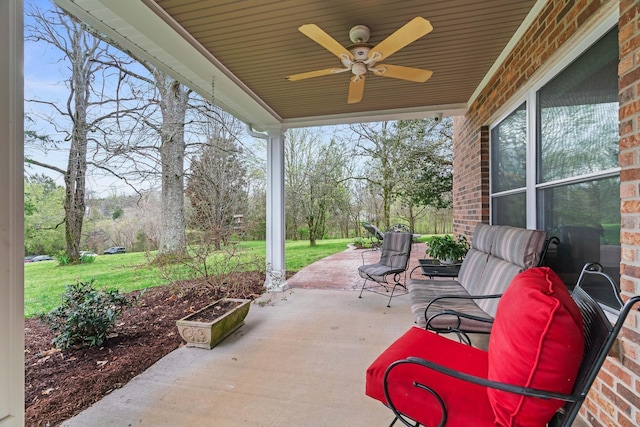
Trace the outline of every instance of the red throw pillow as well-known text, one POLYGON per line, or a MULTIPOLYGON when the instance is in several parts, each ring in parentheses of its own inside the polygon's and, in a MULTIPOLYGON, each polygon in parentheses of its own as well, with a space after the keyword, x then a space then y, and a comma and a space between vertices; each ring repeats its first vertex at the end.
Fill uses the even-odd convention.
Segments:
MULTIPOLYGON (((488 352, 488 379, 496 381, 567 394, 571 393, 583 355, 584 341, 582 317, 578 308, 561 279, 549 267, 539 267, 526 270, 515 277, 500 300, 490 338, 488 352)), ((488 394, 496 419, 496 425, 514 427, 544 426, 565 402, 555 400, 545 400, 496 390, 488 388, 488 394)))

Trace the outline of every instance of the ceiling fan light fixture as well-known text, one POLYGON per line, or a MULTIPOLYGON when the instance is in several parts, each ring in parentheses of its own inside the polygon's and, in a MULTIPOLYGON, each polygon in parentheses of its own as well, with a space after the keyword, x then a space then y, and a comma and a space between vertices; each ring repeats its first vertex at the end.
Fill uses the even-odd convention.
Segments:
POLYGON ((353 44, 365 43, 369 41, 370 35, 370 29, 363 25, 356 25, 350 29, 349 33, 349 37, 353 44))
POLYGON ((363 75, 367 72, 367 65, 361 62, 357 62, 352 65, 351 70, 354 75, 358 76, 363 75))

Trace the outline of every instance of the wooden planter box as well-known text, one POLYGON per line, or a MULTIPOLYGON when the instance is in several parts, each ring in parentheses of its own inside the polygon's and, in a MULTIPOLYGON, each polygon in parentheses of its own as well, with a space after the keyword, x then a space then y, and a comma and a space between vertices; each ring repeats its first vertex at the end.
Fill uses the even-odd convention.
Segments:
POLYGON ((176 321, 179 333, 187 343, 187 347, 196 347, 200 348, 211 349, 242 325, 250 307, 251 300, 245 299, 224 298, 211 304, 196 312, 176 321), (235 307, 223 311, 214 309, 217 305, 233 303, 235 307))

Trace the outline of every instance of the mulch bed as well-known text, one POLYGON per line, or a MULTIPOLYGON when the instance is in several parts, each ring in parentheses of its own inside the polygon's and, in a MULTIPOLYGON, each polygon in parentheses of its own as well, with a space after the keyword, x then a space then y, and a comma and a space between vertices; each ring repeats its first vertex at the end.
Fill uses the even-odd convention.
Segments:
MULTIPOLYGON (((91 405, 113 390, 121 387, 165 355, 184 344, 176 328, 175 321, 206 306, 221 297, 208 287, 186 282, 180 285, 156 287, 144 292, 135 306, 128 309, 120 317, 113 333, 103 346, 59 351, 52 346, 53 335, 45 324, 37 318, 25 319, 25 390, 26 426, 55 426, 91 405)), ((264 273, 243 273, 244 290, 239 294, 229 296, 239 298, 255 298, 263 291, 264 273)), ((130 295, 139 295, 138 291, 130 295)))

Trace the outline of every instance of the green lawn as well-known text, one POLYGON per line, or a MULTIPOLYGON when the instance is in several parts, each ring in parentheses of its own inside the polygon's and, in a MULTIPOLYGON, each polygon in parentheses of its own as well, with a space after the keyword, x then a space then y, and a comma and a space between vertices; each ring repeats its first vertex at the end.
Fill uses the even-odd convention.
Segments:
MULTIPOLYGON (((69 266, 58 266, 57 261, 47 261, 32 263, 25 263, 25 317, 31 317, 49 311, 60 304, 60 299, 66 284, 94 279, 96 286, 113 289, 119 289, 125 292, 166 284, 157 267, 150 266, 147 253, 127 253, 112 255, 100 255, 91 263, 69 266)), ((308 241, 286 241, 286 271, 297 271, 305 266, 334 253, 344 250, 353 239, 318 240, 316 247, 309 247, 308 241)), ((260 258, 263 266, 266 253, 265 241, 241 242, 242 253, 252 257, 260 258)))

